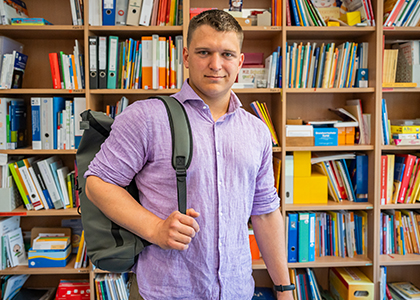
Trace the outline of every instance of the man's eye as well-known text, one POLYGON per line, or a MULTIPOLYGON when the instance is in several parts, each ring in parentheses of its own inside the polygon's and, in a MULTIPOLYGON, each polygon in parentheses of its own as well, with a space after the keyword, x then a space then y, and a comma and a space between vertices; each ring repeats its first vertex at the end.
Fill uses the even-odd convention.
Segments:
POLYGON ((206 55, 209 53, 206 51, 199 51, 198 54, 202 55, 206 55))
POLYGON ((224 55, 227 57, 233 57, 233 54, 231 53, 225 53, 224 55))

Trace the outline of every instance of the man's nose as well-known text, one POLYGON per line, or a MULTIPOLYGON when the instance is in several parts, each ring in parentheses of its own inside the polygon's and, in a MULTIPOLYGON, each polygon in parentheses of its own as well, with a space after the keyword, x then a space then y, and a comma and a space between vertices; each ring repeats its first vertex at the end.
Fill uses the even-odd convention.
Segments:
POLYGON ((209 66, 211 70, 215 71, 219 71, 221 68, 222 63, 222 59, 219 54, 215 53, 210 57, 210 59, 209 66))

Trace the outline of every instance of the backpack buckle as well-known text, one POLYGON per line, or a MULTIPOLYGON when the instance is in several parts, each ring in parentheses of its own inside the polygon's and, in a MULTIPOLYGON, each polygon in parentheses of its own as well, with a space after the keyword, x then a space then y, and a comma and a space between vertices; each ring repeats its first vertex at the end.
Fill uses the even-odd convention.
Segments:
POLYGON ((177 156, 176 159, 176 167, 175 169, 177 178, 178 177, 186 177, 187 175, 187 170, 185 164, 185 157, 183 156, 177 156))

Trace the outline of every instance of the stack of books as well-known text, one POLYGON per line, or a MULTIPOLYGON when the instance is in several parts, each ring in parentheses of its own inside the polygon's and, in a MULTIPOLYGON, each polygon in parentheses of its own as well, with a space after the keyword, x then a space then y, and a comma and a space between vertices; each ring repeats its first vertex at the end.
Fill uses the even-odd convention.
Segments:
POLYGON ((380 234, 380 254, 397 254, 402 255, 415 253, 416 254, 420 254, 420 243, 419 245, 420 228, 418 223, 420 220, 420 212, 404 210, 383 210, 380 215, 380 232, 384 234, 380 234))
POLYGON ((140 26, 175 26, 183 24, 182 1, 169 0, 155 1, 151 0, 135 1, 118 1, 118 2, 110 5, 100 0, 89 1, 89 24, 93 26, 140 26))
POLYGON ((272 140, 273 147, 277 147, 280 145, 277 136, 276 132, 269 113, 266 103, 261 103, 257 101, 251 102, 251 106, 255 113, 257 117, 263 121, 268 127, 270 131, 272 140))
POLYGON ((392 120, 390 128, 393 142, 396 145, 404 146, 405 145, 420 145, 420 120, 392 120))
POLYGON ((294 43, 286 47, 286 85, 290 88, 340 88, 363 87, 368 87, 368 72, 367 68, 368 56, 368 43, 362 43, 346 42, 337 46, 333 43, 323 43, 317 47, 317 43, 313 43, 307 42, 306 45, 302 43, 294 43))
POLYGON ((413 0, 386 0, 384 4, 384 21, 383 26, 388 27, 392 27, 396 26, 401 27, 414 27, 419 26, 420 20, 420 2, 413 0))
POLYGON ((20 216, 10 216, 12 217, 0 218, 0 249, 2 258, 0 261, 0 271, 10 267, 15 267, 19 265, 27 265, 27 255, 24 244, 22 230, 20 226, 20 216))
POLYGON ((382 205, 403 203, 408 204, 414 204, 415 202, 420 200, 420 178, 419 174, 420 170, 420 160, 417 156, 418 154, 385 154, 381 156, 381 203, 382 205))
POLYGON ((85 89, 84 58, 83 53, 80 48, 78 40, 76 38, 74 49, 72 54, 66 54, 62 51, 59 53, 49 53, 49 59, 53 84, 54 89, 85 89))
POLYGON ((69 171, 68 166, 63 166, 63 162, 56 156, 46 158, 32 157, 14 162, 8 164, 10 172, 21 196, 26 208, 29 210, 52 209, 71 208, 79 205, 79 201, 78 193, 75 189, 75 181, 76 171, 69 171))

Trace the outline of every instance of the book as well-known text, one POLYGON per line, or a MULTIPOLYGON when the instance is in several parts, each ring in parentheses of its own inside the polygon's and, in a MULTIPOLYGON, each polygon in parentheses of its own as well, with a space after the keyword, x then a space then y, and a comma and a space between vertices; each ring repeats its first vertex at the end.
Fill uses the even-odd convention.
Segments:
POLYGON ((17 51, 13 51, 14 60, 12 77, 11 88, 22 88, 23 76, 25 71, 28 58, 28 56, 17 51))
POLYGON ((392 282, 388 284, 389 288, 391 289, 399 295, 404 299, 420 299, 420 289, 418 288, 410 282, 392 282))
POLYGON ((51 23, 43 18, 11 18, 11 25, 24 26, 35 26, 50 25, 54 25, 51 23))
POLYGON ((15 299, 14 297, 20 290, 29 277, 31 275, 23 274, 21 275, 14 275, 8 278, 4 285, 4 290, 2 286, 2 299, 7 300, 15 299))
POLYGON ((6 234, 7 248, 10 249, 9 256, 12 267, 13 267, 21 265, 27 265, 27 259, 25 247, 23 240, 22 230, 20 227, 16 229, 11 231, 6 234))
POLYGON ((27 18, 28 16, 28 12, 27 7, 24 1, 18 0, 2 0, 4 1, 0 1, 0 7, 1 21, 2 25, 10 25, 11 23, 11 19, 14 18, 20 18, 22 17, 27 18))

